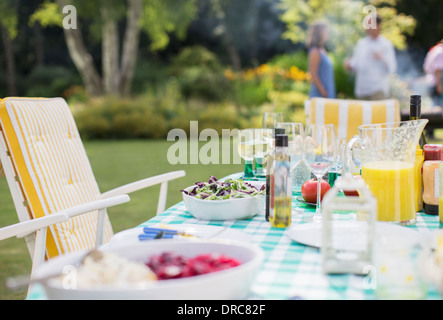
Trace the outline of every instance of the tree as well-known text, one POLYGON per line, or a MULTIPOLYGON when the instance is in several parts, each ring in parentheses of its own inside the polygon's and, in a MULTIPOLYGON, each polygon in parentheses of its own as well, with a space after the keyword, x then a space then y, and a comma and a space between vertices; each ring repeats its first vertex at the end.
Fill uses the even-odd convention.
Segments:
POLYGON ((42 26, 55 25, 62 27, 64 17, 61 12, 67 5, 75 5, 78 19, 78 28, 64 28, 65 39, 71 58, 79 72, 88 93, 93 96, 105 94, 129 95, 137 59, 140 33, 145 32, 151 39, 151 50, 160 50, 166 47, 169 41, 169 34, 174 33, 179 37, 183 37, 189 24, 194 17, 196 12, 195 0, 185 1, 163 0, 101 0, 97 1, 79 0, 75 2, 68 0, 45 1, 31 17, 31 21, 39 21, 42 26), (89 31, 88 35, 101 42, 101 74, 95 64, 93 58, 88 49, 83 35, 85 31, 89 31), (120 24, 126 23, 123 34, 123 38, 120 42, 120 24))
POLYGON ((14 54, 13 45, 12 41, 17 35, 18 29, 17 31, 18 19, 16 9, 12 1, 7 0, 0 2, 0 12, 2 13, 0 16, 0 29, 2 40, 3 45, 5 52, 7 73, 8 95, 12 96, 17 95, 16 80, 16 76, 14 54))

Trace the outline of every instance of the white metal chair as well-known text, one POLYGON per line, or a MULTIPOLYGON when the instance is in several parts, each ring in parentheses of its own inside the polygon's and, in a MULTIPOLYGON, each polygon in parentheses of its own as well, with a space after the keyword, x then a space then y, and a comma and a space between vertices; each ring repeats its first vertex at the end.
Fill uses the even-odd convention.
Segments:
POLYGON ((185 171, 171 172, 137 181, 104 193, 100 192, 70 109, 65 100, 60 98, 6 98, 0 101, 0 161, 10 189, 19 220, 16 224, 0 228, 0 240, 16 236, 25 238, 33 262, 31 274, 44 260, 70 252, 95 248, 110 240, 113 234, 106 208, 124 203, 129 201, 129 193, 155 185, 161 184, 157 214, 165 210, 168 181, 185 176, 185 171))

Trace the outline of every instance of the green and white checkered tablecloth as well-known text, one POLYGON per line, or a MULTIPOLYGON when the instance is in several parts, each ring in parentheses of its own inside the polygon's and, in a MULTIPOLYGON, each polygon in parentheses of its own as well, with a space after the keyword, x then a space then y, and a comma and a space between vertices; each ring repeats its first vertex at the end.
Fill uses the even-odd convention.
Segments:
MULTIPOLYGON (((219 226, 227 227, 244 232, 249 235, 252 242, 262 248, 265 252, 265 259, 260 271, 252 288, 251 299, 294 299, 298 298, 307 299, 376 299, 375 292, 371 289, 365 289, 364 283, 368 281, 364 276, 347 274, 341 275, 324 275, 321 269, 321 256, 320 249, 295 242, 288 235, 288 229, 282 229, 272 228, 262 213, 250 219, 242 220, 218 221, 207 221, 194 218, 186 209, 184 203, 180 202, 159 215, 148 221, 142 225, 161 224, 193 224, 219 226)), ((439 227, 438 217, 419 213, 416 224, 405 228, 415 228, 421 233, 426 233, 435 230, 439 227)), ((315 207, 303 204, 296 200, 297 193, 293 197, 293 205, 303 213, 293 215, 292 224, 302 223, 315 213, 315 207)), ((427 299, 441 299, 435 288, 429 288, 427 299)))

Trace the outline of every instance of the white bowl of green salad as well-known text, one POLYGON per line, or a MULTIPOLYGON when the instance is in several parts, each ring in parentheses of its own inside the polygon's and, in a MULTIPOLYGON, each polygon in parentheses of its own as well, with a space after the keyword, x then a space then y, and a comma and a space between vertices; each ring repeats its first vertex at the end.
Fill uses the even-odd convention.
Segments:
POLYGON ((264 213, 265 199, 265 182, 256 182, 245 181, 241 179, 233 179, 219 180, 212 176, 207 182, 198 182, 193 185, 182 190, 183 198, 187 211, 193 216, 198 219, 205 220, 236 220, 252 218, 258 214, 264 213))

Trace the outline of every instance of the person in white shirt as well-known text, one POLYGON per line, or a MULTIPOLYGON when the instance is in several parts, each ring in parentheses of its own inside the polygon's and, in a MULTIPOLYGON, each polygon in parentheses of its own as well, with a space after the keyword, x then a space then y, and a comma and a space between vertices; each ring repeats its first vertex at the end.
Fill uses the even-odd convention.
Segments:
POLYGON ((366 37, 358 41, 351 58, 346 60, 344 64, 345 69, 351 72, 355 72, 356 77, 355 82, 355 94, 358 99, 367 100, 377 100, 389 98, 389 75, 395 73, 397 66, 394 47, 390 41, 380 34, 381 19, 377 14, 376 28, 366 28, 366 37))

